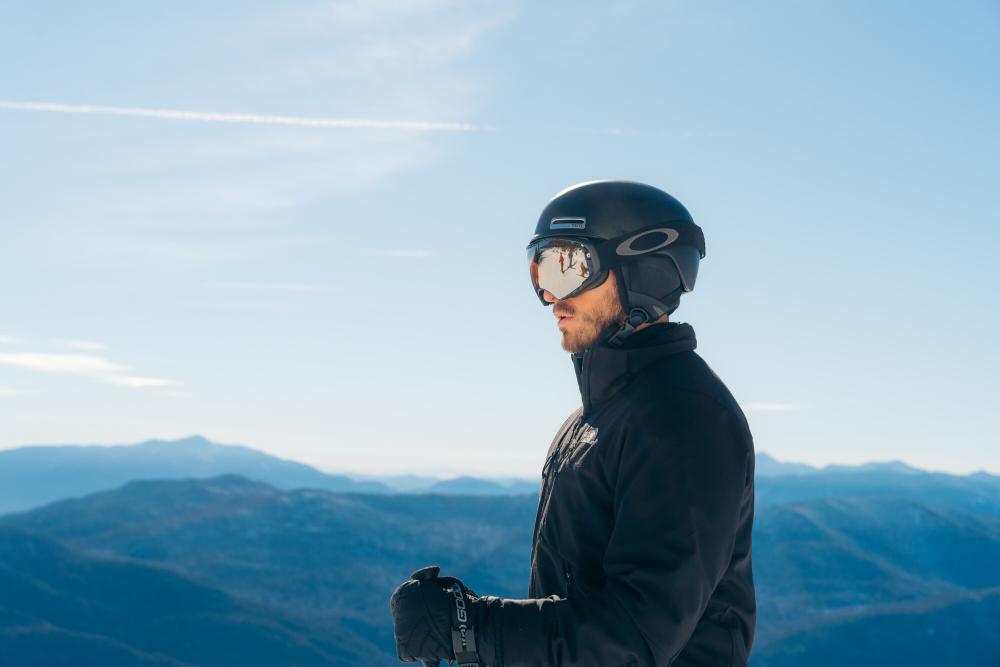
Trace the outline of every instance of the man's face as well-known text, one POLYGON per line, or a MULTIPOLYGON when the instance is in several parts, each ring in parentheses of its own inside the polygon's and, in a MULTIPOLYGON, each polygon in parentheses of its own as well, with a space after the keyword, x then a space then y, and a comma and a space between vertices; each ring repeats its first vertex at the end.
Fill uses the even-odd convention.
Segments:
POLYGON ((557 319, 557 325, 562 334, 561 346, 568 352, 580 352, 593 346, 597 341, 599 335, 611 322, 624 322, 625 316, 618 298, 615 275, 613 271, 602 284, 570 298, 559 300, 547 291, 542 294, 545 301, 553 304, 553 313, 557 319))

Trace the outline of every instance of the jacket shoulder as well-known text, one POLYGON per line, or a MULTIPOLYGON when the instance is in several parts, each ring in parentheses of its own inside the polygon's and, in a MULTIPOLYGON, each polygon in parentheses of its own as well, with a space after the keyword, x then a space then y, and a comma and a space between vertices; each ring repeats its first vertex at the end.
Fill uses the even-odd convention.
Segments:
POLYGON ((743 410, 727 386, 702 357, 692 350, 667 356, 643 369, 635 379, 638 404, 650 408, 655 413, 666 416, 680 411, 691 416, 725 413, 737 424, 747 437, 751 437, 749 426, 743 410))

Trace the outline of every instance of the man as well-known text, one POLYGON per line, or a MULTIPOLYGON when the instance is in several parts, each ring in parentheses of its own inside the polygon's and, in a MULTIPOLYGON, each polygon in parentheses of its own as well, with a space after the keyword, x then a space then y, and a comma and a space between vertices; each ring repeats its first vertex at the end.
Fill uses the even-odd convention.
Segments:
POLYGON ((745 417, 725 385, 694 350, 696 343, 692 325, 668 321, 682 294, 692 290, 705 247, 702 232, 683 205, 667 193, 647 185, 622 181, 593 181, 562 190, 543 210, 528 250, 531 280, 541 302, 552 305, 564 348, 571 353, 583 402, 557 433, 545 461, 532 547, 529 600, 477 595, 454 577, 439 577, 435 565, 416 571, 391 597, 398 657, 403 661, 457 659, 460 665, 590 667, 747 666, 754 634, 756 610, 751 561, 751 536, 754 508, 754 444, 745 417), (574 252, 587 270, 562 272, 558 257, 574 252))

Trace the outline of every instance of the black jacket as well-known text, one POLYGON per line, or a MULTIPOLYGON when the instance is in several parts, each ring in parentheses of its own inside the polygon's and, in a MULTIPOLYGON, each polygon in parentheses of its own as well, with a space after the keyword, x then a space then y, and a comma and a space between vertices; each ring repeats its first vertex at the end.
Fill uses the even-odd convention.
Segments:
POLYGON ((626 350, 599 346, 573 356, 583 406, 570 416, 554 439, 543 468, 541 493, 533 540, 528 600, 504 600, 501 613, 503 661, 508 667, 668 667, 747 666, 755 628, 756 607, 751 564, 751 535, 754 507, 754 446, 744 414, 721 380, 695 351, 694 329, 687 323, 669 322, 648 327, 632 336, 626 350))

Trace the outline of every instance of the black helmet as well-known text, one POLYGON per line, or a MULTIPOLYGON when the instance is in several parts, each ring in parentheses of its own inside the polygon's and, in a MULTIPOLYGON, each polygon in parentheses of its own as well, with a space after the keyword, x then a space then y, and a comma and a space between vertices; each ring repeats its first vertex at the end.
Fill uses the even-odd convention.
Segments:
POLYGON ((604 283, 610 271, 615 271, 621 304, 628 320, 604 338, 613 345, 619 344, 640 325, 671 313, 678 307, 681 294, 694 289, 700 259, 706 255, 703 232, 682 204, 666 192, 642 183, 618 180, 599 180, 577 184, 558 193, 543 210, 528 248, 533 284, 539 299, 547 305, 543 293, 549 291, 560 300, 604 283))

